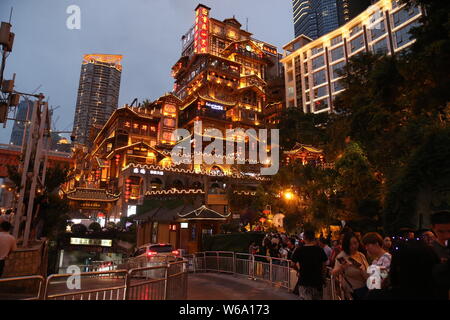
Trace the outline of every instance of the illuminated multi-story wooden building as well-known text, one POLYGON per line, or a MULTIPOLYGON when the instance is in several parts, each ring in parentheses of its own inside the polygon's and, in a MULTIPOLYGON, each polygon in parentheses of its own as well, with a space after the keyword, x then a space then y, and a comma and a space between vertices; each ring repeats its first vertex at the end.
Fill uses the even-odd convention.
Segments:
MULTIPOLYGON (((267 93, 267 83, 283 75, 277 49, 272 45, 253 39, 235 18, 220 21, 209 17, 209 8, 200 4, 196 9, 196 24, 183 38, 183 49, 181 57, 172 68, 175 85, 173 93, 166 95, 151 103, 136 107, 126 106, 115 111, 94 140, 92 151, 86 155, 80 151, 76 179, 70 183, 70 190, 82 190, 71 194, 96 195, 89 191, 83 192, 83 188, 96 188, 108 202, 109 212, 103 212, 110 221, 138 213, 138 245, 149 242, 170 242, 175 246, 192 252, 199 251, 202 235, 218 233, 221 224, 239 217, 239 211, 229 207, 229 195, 235 193, 253 196, 259 184, 267 179, 259 175, 258 165, 250 169, 248 165, 193 163, 176 163, 171 156, 171 150, 179 141, 173 141, 172 132, 177 128, 184 128, 193 134, 195 121, 202 121, 203 129, 219 129, 223 135, 222 139, 229 141, 225 134, 227 129, 255 129, 265 127, 264 110, 271 98, 267 93)), ((237 152, 230 155, 235 159, 241 155, 237 152)), ((186 138, 193 145, 192 135, 186 138)), ((246 148, 251 143, 247 138, 246 148)), ((210 143, 203 141, 203 145, 210 143)))
POLYGON ((243 129, 260 127, 263 121, 263 110, 267 102, 267 81, 280 76, 282 72, 276 47, 253 38, 251 33, 242 29, 242 25, 234 18, 227 19, 220 21, 210 17, 210 8, 200 4, 196 9, 195 25, 182 38, 183 43, 182 56, 172 68, 172 74, 175 79, 174 94, 182 100, 180 108, 180 125, 191 130, 195 120, 202 120, 204 128, 210 126, 214 128, 223 130, 238 127, 243 129))

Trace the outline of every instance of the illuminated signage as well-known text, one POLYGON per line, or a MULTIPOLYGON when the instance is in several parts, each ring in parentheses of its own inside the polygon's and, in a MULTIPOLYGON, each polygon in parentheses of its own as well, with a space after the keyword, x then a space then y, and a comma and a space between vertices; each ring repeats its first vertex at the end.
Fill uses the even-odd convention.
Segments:
POLYGON ((75 245, 80 245, 97 246, 108 247, 112 247, 112 240, 104 239, 96 239, 78 238, 70 238, 70 244, 75 245))
POLYGON ((188 223, 181 223, 180 226, 181 229, 188 229, 188 223))
POLYGON ((145 174, 147 173, 152 175, 156 175, 163 176, 164 174, 164 172, 162 171, 150 170, 146 171, 145 169, 134 168, 133 173, 138 174, 145 174))
POLYGON ((272 47, 270 47, 266 45, 263 46, 263 51, 266 51, 264 52, 269 53, 273 55, 277 55, 277 49, 272 47))
POLYGON ((137 211, 137 206, 135 205, 128 205, 127 216, 128 217, 133 216, 131 215, 136 215, 137 211))
POLYGON ((208 102, 207 101, 205 105, 210 108, 214 110, 223 111, 224 111, 224 106, 219 104, 208 102))
POLYGON ((209 10, 203 6, 199 6, 196 11, 196 18, 194 30, 194 47, 195 53, 201 54, 202 53, 207 53, 208 49, 209 33, 209 10))
POLYGON ((85 209, 98 209, 102 208, 102 205, 100 203, 96 202, 82 202, 78 205, 82 208, 85 209))

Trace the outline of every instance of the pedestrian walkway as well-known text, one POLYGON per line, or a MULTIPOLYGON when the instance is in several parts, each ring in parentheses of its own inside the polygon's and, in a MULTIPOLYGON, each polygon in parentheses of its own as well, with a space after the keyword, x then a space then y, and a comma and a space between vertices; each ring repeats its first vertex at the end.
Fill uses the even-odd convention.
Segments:
POLYGON ((266 282, 250 280, 244 277, 223 274, 207 273, 198 273, 196 274, 189 274, 188 281, 188 300, 296 300, 299 298, 293 294, 288 292, 285 288, 278 288, 266 282))

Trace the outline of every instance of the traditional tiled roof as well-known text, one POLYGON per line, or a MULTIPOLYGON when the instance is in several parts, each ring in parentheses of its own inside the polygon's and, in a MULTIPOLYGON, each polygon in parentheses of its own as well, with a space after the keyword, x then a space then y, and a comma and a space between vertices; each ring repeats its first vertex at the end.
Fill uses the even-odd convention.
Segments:
POLYGON ((312 153, 323 153, 323 150, 319 149, 309 145, 299 144, 301 143, 296 143, 296 144, 292 150, 283 152, 286 154, 295 154, 300 152, 304 152, 304 151, 312 153))
POLYGON ((231 214, 225 215, 210 209, 205 206, 202 206, 202 207, 186 213, 180 213, 178 214, 179 218, 179 220, 220 220, 225 221, 230 215, 231 214))
POLYGON ((230 214, 226 215, 221 214, 204 206, 196 209, 191 205, 184 205, 173 209, 161 207, 155 208, 146 213, 143 214, 136 217, 135 220, 142 221, 148 220, 162 222, 170 222, 178 220, 180 221, 203 220, 208 220, 225 221, 230 214))
POLYGON ((116 201, 120 198, 120 194, 110 194, 107 190, 101 189, 80 188, 67 192, 67 198, 71 200, 88 201, 113 202, 116 201))

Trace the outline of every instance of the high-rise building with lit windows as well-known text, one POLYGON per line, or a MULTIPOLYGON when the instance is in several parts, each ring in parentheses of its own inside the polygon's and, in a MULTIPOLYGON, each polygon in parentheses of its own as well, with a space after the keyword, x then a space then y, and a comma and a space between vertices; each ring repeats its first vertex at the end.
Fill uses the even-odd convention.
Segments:
POLYGON ((418 26, 422 11, 417 7, 410 7, 400 4, 399 0, 382 0, 375 3, 360 14, 337 29, 315 40, 301 35, 283 47, 285 56, 282 60, 285 70, 286 103, 288 108, 293 107, 302 108, 305 113, 311 113, 329 112, 333 110, 333 102, 337 94, 344 89, 340 81, 341 77, 340 71, 346 64, 351 57, 363 52, 394 54, 409 47, 414 41, 409 32, 412 28, 418 26))
POLYGON ((350 20, 367 8, 370 4, 370 0, 293 0, 293 9, 295 36, 296 37, 304 35, 312 39, 315 39, 336 29, 350 20))
POLYGON ((74 121, 73 132, 74 143, 84 145, 89 147, 95 137, 95 128, 102 128, 118 105, 122 65, 121 66, 122 55, 98 54, 88 54, 83 57, 74 121))

